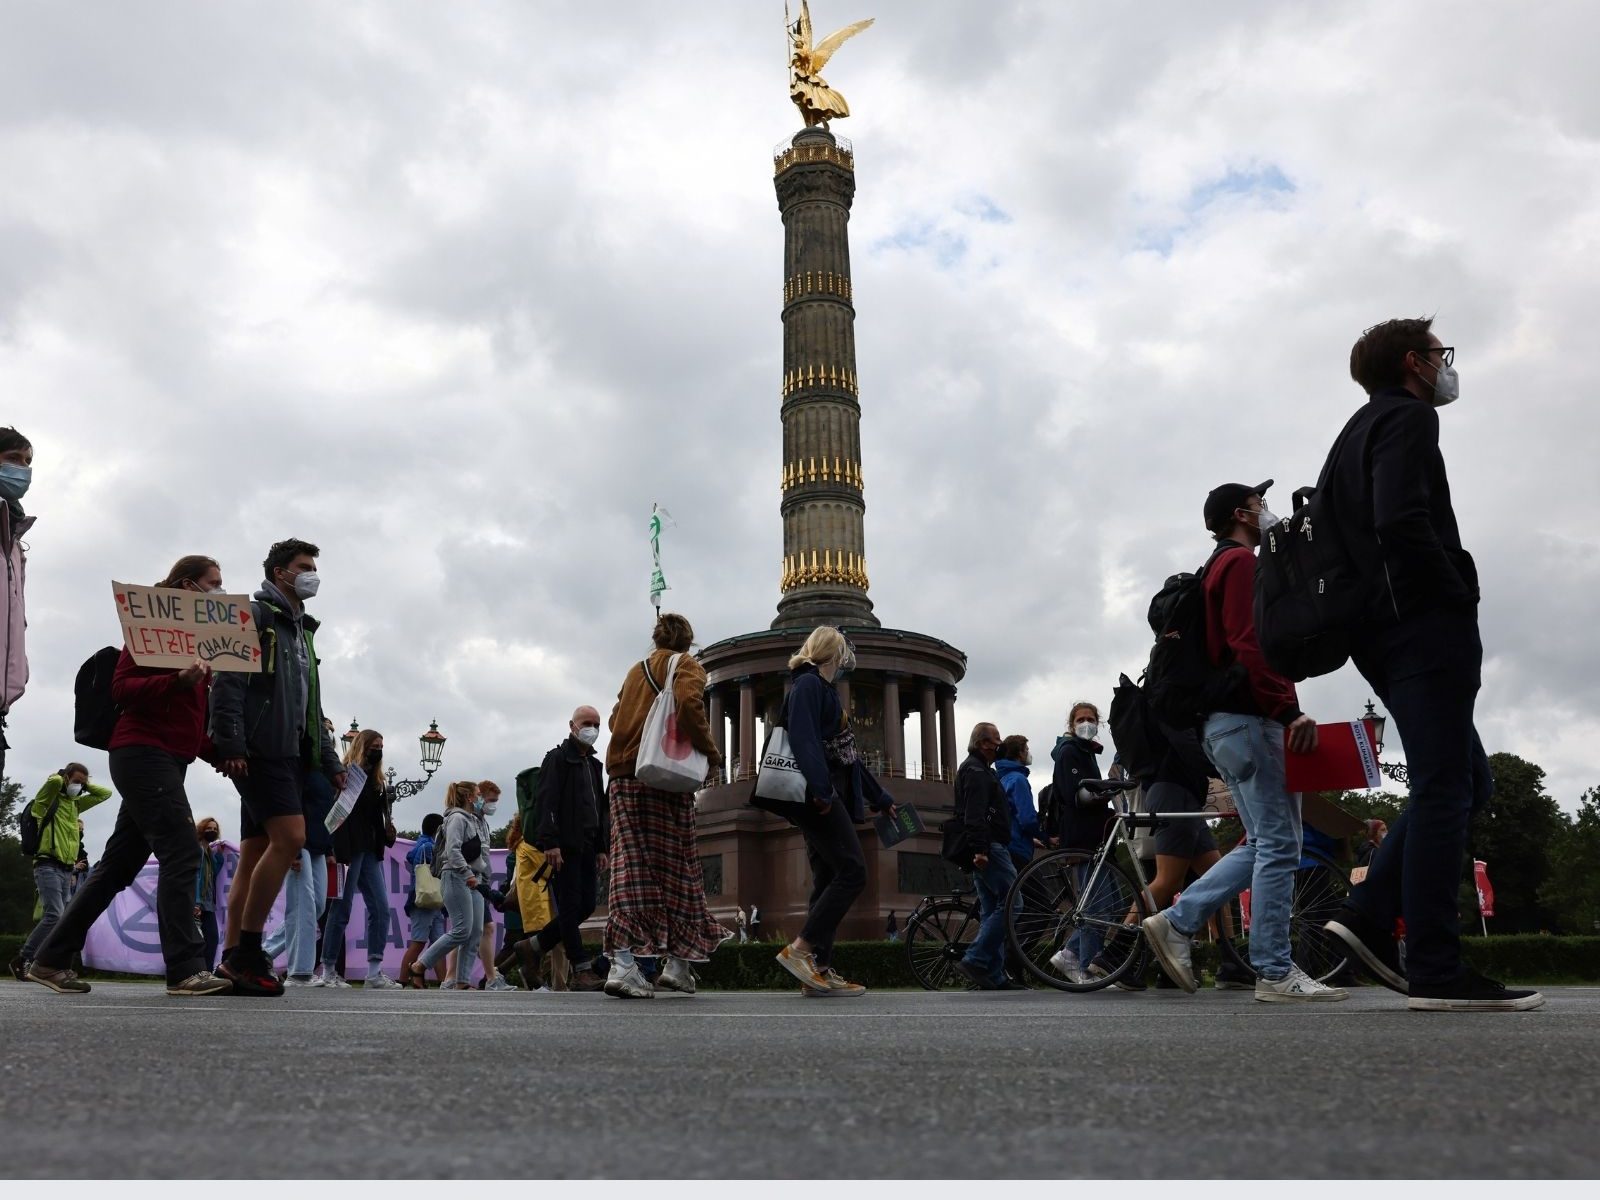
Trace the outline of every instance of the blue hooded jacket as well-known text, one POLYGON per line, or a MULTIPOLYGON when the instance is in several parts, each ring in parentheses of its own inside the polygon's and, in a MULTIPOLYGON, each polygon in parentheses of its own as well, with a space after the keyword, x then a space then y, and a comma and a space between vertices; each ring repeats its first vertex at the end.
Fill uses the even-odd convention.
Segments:
POLYGON ((1011 834, 1009 848, 1014 862, 1020 865, 1031 860, 1035 850, 1033 842, 1039 834, 1039 820, 1030 783, 1028 767, 1014 760, 1002 758, 996 760, 994 767, 1009 801, 1011 810, 1011 834))

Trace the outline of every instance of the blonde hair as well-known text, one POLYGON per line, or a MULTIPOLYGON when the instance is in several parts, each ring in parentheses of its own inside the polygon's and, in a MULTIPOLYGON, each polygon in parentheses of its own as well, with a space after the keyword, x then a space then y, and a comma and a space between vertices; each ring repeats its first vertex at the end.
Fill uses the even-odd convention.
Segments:
POLYGON ((802 665, 812 665, 821 668, 829 664, 836 664, 842 669, 853 667, 855 663, 854 653, 842 632, 834 626, 824 625, 814 629, 796 654, 789 659, 788 666, 790 671, 802 665))
POLYGON ((679 613, 666 613, 660 615, 653 629, 652 638, 655 647, 681 653, 689 650, 694 640, 694 631, 689 621, 679 613))
POLYGON ((471 781, 456 781, 447 786, 445 808, 466 808, 478 791, 478 785, 471 781))
MULTIPOLYGON (((382 738, 382 733, 371 729, 362 729, 351 741, 343 757, 344 766, 358 765, 367 770, 365 759, 368 748, 373 740, 382 738)), ((383 773, 381 750, 379 761, 375 768, 368 772, 370 776, 378 778, 380 783, 383 773)))

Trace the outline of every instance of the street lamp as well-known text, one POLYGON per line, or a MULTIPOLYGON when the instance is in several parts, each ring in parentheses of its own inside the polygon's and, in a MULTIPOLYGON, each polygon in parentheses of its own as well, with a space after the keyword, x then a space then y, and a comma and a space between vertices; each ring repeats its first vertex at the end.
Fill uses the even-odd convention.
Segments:
POLYGON ((420 780, 396 780, 393 768, 386 770, 386 781, 392 795, 399 800, 416 794, 425 788, 440 766, 446 737, 438 731, 437 721, 431 721, 429 728, 419 739, 421 754, 420 762, 425 776, 420 780))
MULTIPOLYGON (((1384 737, 1386 730, 1386 718, 1376 710, 1373 701, 1369 698, 1362 719, 1372 727, 1375 752, 1381 753, 1384 745, 1384 737)), ((1403 764, 1386 763, 1378 761, 1378 770, 1396 782, 1409 784, 1408 768, 1403 764)))
MULTIPOLYGON (((396 779, 396 771, 391 767, 385 770, 386 785, 392 800, 402 799, 415 795, 425 788, 441 764, 446 737, 438 731, 437 721, 431 721, 428 730, 419 737, 421 752, 420 764, 425 776, 419 780, 396 779)), ((359 723, 353 720, 350 727, 341 737, 347 751, 360 731, 359 723)))
POLYGON ((347 755, 360 731, 360 727, 358 721, 352 719, 351 725, 345 733, 341 735, 341 743, 347 755))

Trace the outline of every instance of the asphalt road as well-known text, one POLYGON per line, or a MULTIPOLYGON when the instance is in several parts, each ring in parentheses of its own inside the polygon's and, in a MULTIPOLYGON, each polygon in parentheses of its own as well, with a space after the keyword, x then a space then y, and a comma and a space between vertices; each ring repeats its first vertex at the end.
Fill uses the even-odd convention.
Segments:
POLYGON ((75 1178, 147 1176, 294 1178, 473 1176, 1010 1177, 1102 1175, 1231 1177, 1420 1176, 1590 1177, 1600 1173, 1600 989, 1550 989, 1546 1008, 1528 1014, 1414 1015, 1381 989, 1362 989, 1343 1005, 1265 1006, 1240 993, 950 994, 879 992, 858 1000, 804 1000, 793 994, 714 994, 626 1003, 596 995, 297 991, 280 1000, 171 1000, 151 985, 97 983, 90 995, 66 997, 7 980, 0 987, 0 1134, 6 1174, 75 1178))

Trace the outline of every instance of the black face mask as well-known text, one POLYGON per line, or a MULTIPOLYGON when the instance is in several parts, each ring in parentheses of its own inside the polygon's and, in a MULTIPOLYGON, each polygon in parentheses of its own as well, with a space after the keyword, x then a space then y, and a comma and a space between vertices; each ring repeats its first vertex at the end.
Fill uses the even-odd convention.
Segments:
POLYGON ((218 831, 209 828, 201 833, 201 839, 208 843, 213 843, 218 840, 219 836, 218 831))
POLYGON ((368 769, 375 769, 381 761, 383 752, 375 750, 369 750, 365 756, 365 764, 368 769))

